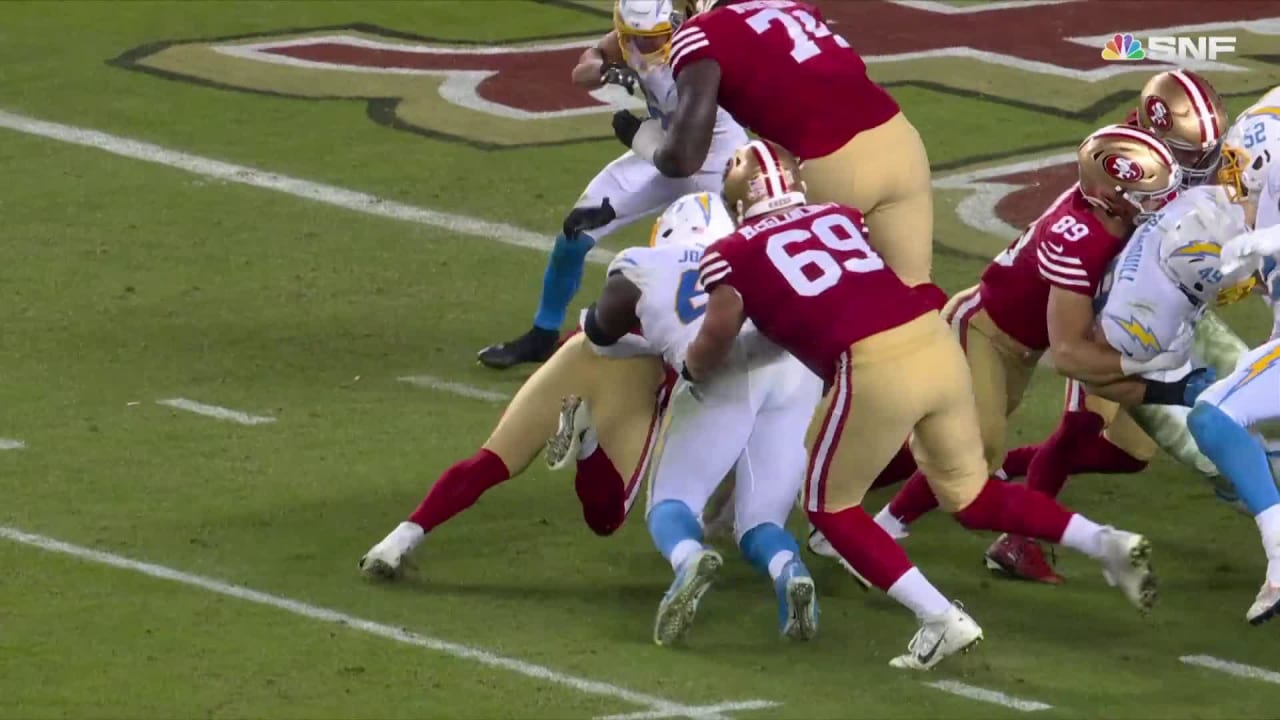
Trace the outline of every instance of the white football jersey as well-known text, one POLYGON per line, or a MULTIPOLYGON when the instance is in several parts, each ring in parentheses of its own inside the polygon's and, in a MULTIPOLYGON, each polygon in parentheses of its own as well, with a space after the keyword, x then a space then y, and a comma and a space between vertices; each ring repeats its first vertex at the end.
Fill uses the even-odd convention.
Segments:
MULTIPOLYGON (((678 99, 676 84, 670 65, 666 64, 642 68, 632 64, 640 79, 640 87, 644 93, 650 117, 661 121, 664 129, 668 128, 670 120, 676 110, 678 99)), ((723 108, 718 108, 711 146, 704 168, 714 169, 717 173, 722 171, 729 155, 748 140, 745 131, 723 108)))
MULTIPOLYGON (((1269 168, 1266 182, 1258 198, 1255 228, 1262 229, 1280 225, 1280 162, 1274 162, 1269 168)), ((1271 339, 1280 338, 1280 257, 1264 257, 1261 274, 1266 287, 1266 298, 1273 311, 1274 320, 1271 339)), ((1280 103, 1280 87, 1267 95, 1277 94, 1276 100, 1280 103)))
POLYGON ((1256 113, 1260 110, 1270 109, 1274 111, 1280 111, 1280 86, 1277 86, 1266 93, 1256 102, 1237 116, 1237 121, 1241 118, 1252 113, 1256 113))
POLYGON ((695 245, 673 244, 659 247, 633 247, 620 252, 613 260, 608 269, 609 276, 618 271, 642 292, 636 310, 645 339, 656 354, 660 354, 669 365, 676 368, 681 366, 688 343, 697 335, 708 299, 699 282, 699 266, 704 247, 695 245))
MULTIPOLYGON (((1184 333, 1192 333, 1206 306, 1193 300, 1170 276, 1160 258, 1162 242, 1189 213, 1196 209, 1198 197, 1222 192, 1221 187, 1203 186, 1190 189, 1172 201, 1156 215, 1136 230, 1118 257, 1100 295, 1099 321, 1108 344, 1129 357, 1142 361, 1151 359, 1172 346, 1184 333)), ((1232 220, 1244 231, 1244 214, 1238 206, 1232 206, 1232 220)), ((1219 245, 1207 243, 1198 252, 1220 252, 1219 245)))

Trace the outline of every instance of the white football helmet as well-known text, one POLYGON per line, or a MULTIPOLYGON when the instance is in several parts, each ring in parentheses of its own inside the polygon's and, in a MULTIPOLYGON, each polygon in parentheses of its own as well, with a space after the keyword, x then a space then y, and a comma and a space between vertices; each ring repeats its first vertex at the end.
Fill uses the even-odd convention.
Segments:
POLYGON ((1280 163, 1280 105, 1271 106, 1259 104, 1250 108, 1240 115, 1230 129, 1226 137, 1225 162, 1220 174, 1220 181, 1237 193, 1242 189, 1245 195, 1256 198, 1266 182, 1268 170, 1273 163, 1280 163))
POLYGON ((1223 244, 1248 230, 1243 209, 1240 205, 1232 202, 1224 188, 1216 186, 1204 186, 1188 191, 1186 201, 1193 202, 1193 209, 1176 218, 1166 215, 1153 222, 1170 225, 1159 234, 1159 261, 1166 275, 1190 297, 1202 304, 1226 304, 1243 298, 1256 283, 1251 268, 1240 268, 1228 273, 1223 272, 1221 255, 1223 244))
POLYGON ((623 59, 638 70, 644 70, 665 64, 669 58, 674 27, 673 22, 674 9, 672 0, 616 0, 613 19, 623 59))
POLYGON ((720 197, 711 193, 701 192, 683 196, 670 205, 655 222, 650 239, 650 246, 659 247, 675 244, 707 246, 735 231, 735 225, 720 197))

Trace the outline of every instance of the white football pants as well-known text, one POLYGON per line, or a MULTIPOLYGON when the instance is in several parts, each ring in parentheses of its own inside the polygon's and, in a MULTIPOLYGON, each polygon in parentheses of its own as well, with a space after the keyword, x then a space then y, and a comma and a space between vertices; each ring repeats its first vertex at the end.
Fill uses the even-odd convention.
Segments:
MULTIPOLYGON (((774 353, 771 361, 743 370, 729 370, 696 387, 697 396, 685 380, 678 384, 668 409, 668 419, 651 467, 649 508, 665 500, 679 500, 685 504, 700 518, 709 498, 730 471, 735 470, 736 483, 734 492, 735 538, 768 521, 783 527, 802 484, 807 461, 804 436, 823 391, 822 381, 791 355, 774 353)), ((748 352, 740 342, 735 349, 735 366, 752 367, 752 363, 742 362, 748 352)))

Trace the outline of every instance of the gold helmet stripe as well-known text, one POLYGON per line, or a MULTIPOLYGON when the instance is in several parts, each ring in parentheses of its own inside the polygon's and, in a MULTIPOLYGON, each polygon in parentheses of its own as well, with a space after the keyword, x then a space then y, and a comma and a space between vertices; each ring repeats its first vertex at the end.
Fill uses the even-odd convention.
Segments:
POLYGON ((1218 119, 1208 95, 1195 79, 1182 70, 1170 72, 1171 77, 1179 83, 1188 97, 1192 101, 1199 126, 1202 146, 1214 143, 1221 137, 1222 130, 1219 126, 1218 119))

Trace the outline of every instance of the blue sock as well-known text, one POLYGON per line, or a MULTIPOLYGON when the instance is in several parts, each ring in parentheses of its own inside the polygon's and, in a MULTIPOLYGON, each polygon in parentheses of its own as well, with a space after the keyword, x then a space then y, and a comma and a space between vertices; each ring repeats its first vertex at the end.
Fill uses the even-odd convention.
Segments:
POLYGON ((585 233, 579 233, 574 241, 569 241, 563 233, 557 236, 544 273, 543 286, 538 308, 533 324, 538 328, 558 331, 564 322, 569 304, 580 287, 584 272, 585 258, 590 249, 595 245, 596 240, 585 233))
POLYGON ((648 513, 647 524, 655 546, 670 561, 672 552, 679 543, 685 540, 702 541, 703 537, 702 528, 693 512, 685 503, 678 500, 664 500, 653 507, 648 513))
POLYGON ((1258 439, 1215 406, 1205 403, 1198 403, 1188 416, 1186 424, 1201 450, 1233 484, 1249 511, 1255 516, 1267 509, 1280 503, 1280 491, 1276 486, 1265 449, 1258 439))
POLYGON ((791 551, 796 561, 800 559, 798 543, 785 529, 774 523, 763 523, 751 529, 742 536, 739 542, 740 550, 751 565, 767 575, 769 574, 769 563, 779 552, 791 551))

